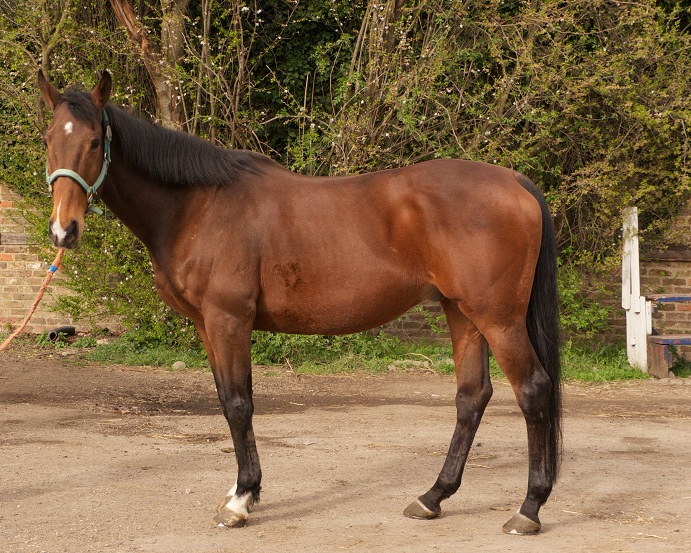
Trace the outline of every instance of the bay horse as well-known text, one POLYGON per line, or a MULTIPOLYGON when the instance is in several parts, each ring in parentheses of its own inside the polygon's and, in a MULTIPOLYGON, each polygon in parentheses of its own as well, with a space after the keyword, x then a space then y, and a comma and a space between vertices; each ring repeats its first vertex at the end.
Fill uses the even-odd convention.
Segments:
POLYGON ((220 505, 214 520, 219 527, 242 527, 260 494, 261 470, 252 426, 253 406, 250 347, 252 329, 291 333, 337 335, 379 327, 424 300, 440 300, 448 322, 456 372, 456 425, 445 462, 434 485, 405 509, 405 516, 427 520, 441 515, 441 502, 457 491, 472 441, 492 392, 488 363, 489 347, 509 380, 527 424, 529 471, 527 495, 519 510, 502 528, 509 534, 536 534, 541 528, 538 512, 550 494, 558 473, 561 450, 561 396, 555 231, 545 199, 530 179, 504 167, 449 158, 366 174, 336 177, 304 177, 255 152, 220 149, 201 139, 148 123, 109 103, 113 80, 106 71, 90 93, 71 88, 62 93, 39 72, 38 85, 53 117, 44 137, 47 147, 47 178, 54 202, 48 232, 55 248, 75 248, 83 234, 86 212, 97 197, 141 240, 151 254, 157 290, 164 302, 193 321, 208 354, 223 412, 230 428, 237 464, 237 481, 220 505))

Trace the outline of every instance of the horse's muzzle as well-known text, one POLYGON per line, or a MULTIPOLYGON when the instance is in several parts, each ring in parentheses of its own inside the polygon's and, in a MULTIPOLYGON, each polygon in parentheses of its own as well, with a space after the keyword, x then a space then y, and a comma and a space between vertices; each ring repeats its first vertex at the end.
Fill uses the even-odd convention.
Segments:
POLYGON ((61 228, 60 225, 53 222, 49 222, 48 235, 55 248, 75 249, 79 240, 79 234, 77 220, 72 220, 65 229, 61 228))

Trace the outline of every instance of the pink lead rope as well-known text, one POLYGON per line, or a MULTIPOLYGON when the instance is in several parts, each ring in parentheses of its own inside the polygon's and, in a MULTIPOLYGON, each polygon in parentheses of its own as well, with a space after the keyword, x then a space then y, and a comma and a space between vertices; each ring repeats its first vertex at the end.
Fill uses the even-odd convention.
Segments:
POLYGON ((64 249, 60 248, 53 262, 49 268, 46 276, 39 290, 36 298, 27 316, 22 323, 0 346, 0 351, 4 350, 24 329, 33 315, 39 304, 55 272, 59 270, 61 265, 61 261, 64 253, 64 249))

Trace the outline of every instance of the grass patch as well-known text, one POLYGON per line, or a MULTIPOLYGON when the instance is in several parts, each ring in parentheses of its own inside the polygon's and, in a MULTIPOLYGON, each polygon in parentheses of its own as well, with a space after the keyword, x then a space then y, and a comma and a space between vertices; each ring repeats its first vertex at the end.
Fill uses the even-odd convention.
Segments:
MULTIPOLYGON (((422 343, 405 342, 385 334, 374 335, 366 333, 344 336, 304 336, 263 332, 255 332, 253 336, 252 355, 254 365, 290 366, 295 373, 310 374, 328 374, 363 371, 374 374, 385 372, 392 366, 398 369, 427 369, 449 374, 454 371, 450 346, 422 343)), ((143 340, 134 333, 127 333, 106 344, 90 347, 80 357, 86 361, 132 365, 145 365, 171 367, 174 362, 183 361, 188 367, 209 368, 208 360, 203 350, 191 348, 181 350, 143 340)), ((53 344, 45 340, 40 340, 40 347, 77 347, 81 344, 74 342, 70 344, 63 342, 53 344)), ((82 346, 93 346, 93 342, 80 339, 82 346)))
POLYGON ((691 362, 686 361, 684 357, 677 353, 677 351, 673 349, 672 352, 674 361, 674 365, 670 369, 674 374, 677 378, 691 378, 691 362))
POLYGON ((684 362, 671 368, 671 370, 677 378, 691 378, 691 364, 687 362, 684 362))
POLYGON ((601 346, 597 348, 576 347, 571 342, 567 342, 562 349, 562 375, 564 380, 570 380, 586 382, 597 382, 644 379, 650 378, 648 374, 628 364, 626 348, 621 346, 601 346))
POLYGON ((253 362, 262 365, 289 365, 295 372, 307 374, 329 374, 347 372, 364 371, 375 374, 387 371, 392 366, 398 369, 419 368, 434 370, 442 372, 453 372, 453 364, 450 347, 431 343, 420 343, 404 342, 395 337, 382 333, 377 334, 363 333, 341 336, 324 336, 318 335, 306 336, 264 332, 255 332, 253 338, 253 362))
POLYGON ((115 339, 107 344, 97 345, 83 354, 82 358, 88 361, 103 363, 108 363, 139 366, 145 365, 152 366, 159 366, 171 368, 175 362, 181 361, 191 368, 210 368, 204 350, 189 348, 185 350, 172 348, 164 345, 148 343, 138 339, 131 332, 115 339))
POLYGON ((162 346, 152 346, 144 348, 132 347, 132 344, 118 340, 106 345, 99 345, 92 351, 84 355, 84 359, 91 361, 103 363, 113 363, 127 365, 139 365, 171 367, 176 361, 181 361, 191 368, 209 368, 208 360, 203 352, 191 350, 183 351, 178 351, 162 346))
MULTIPOLYGON (((304 374, 333 374, 362 371, 371 374, 378 374, 391 370, 432 370, 442 374, 454 374, 451 345, 431 343, 406 342, 382 333, 376 335, 367 333, 344 336, 303 336, 263 332, 255 332, 253 338, 253 363, 259 365, 289 366, 294 372, 304 374)), ((91 338, 80 338, 53 344, 44 339, 37 339, 37 345, 46 348, 78 347, 84 349, 81 359, 92 362, 171 367, 177 361, 183 361, 187 367, 209 369, 208 361, 202 348, 177 349, 143 340, 135 333, 129 333, 115 339, 107 344, 99 345, 91 338)), ((622 346, 578 347, 567 341, 562 350, 562 371, 564 381, 598 382, 645 379, 650 376, 628 365, 626 351, 622 346)), ((493 357, 490 357, 490 373, 493 378, 506 378, 493 357)), ((691 364, 683 364, 675 368, 676 376, 683 377, 691 374, 691 364)))

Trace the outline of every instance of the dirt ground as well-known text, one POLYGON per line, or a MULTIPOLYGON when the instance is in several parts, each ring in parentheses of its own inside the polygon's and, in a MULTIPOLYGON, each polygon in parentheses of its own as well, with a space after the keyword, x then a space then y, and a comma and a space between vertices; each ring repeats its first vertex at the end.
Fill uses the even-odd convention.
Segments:
POLYGON ((691 386, 645 382, 599 385, 568 384, 565 388, 565 454, 561 479, 541 513, 544 532, 534 537, 506 536, 500 528, 524 498, 527 475, 525 427, 508 384, 498 381, 472 451, 461 490, 443 504, 443 516, 435 521, 412 521, 401 514, 407 504, 430 487, 441 467, 454 425, 453 379, 426 372, 394 372, 381 376, 299 376, 283 369, 255 368, 255 428, 264 475, 262 500, 245 528, 230 530, 212 526, 213 510, 235 479, 234 457, 210 373, 113 366, 78 366, 56 354, 39 356, 12 352, 0 354, 0 552, 150 552, 155 553, 399 551, 566 552, 691 552, 691 386))

